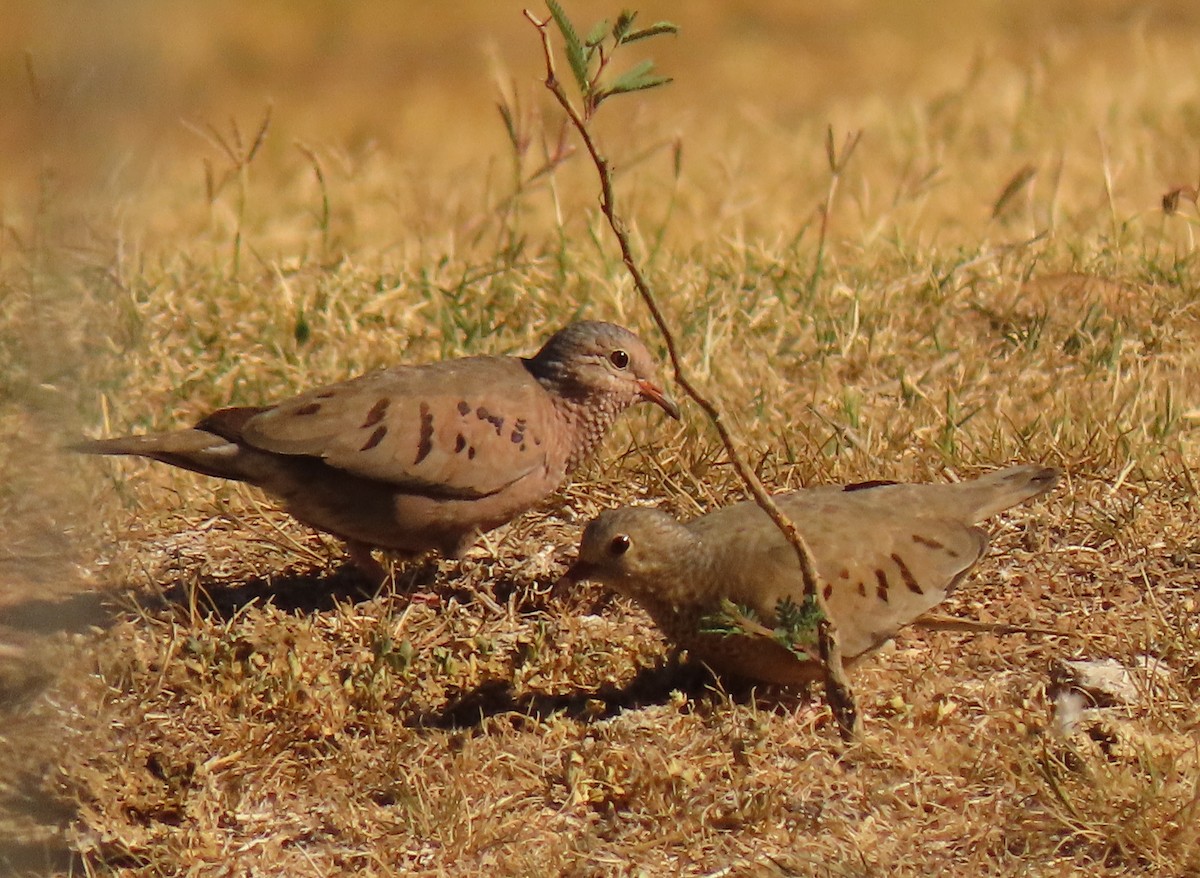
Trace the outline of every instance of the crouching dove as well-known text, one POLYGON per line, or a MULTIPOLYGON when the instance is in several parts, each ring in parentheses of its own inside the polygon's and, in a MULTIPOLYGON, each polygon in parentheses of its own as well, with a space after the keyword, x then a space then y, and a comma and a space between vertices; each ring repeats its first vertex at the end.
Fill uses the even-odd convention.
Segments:
POLYGON ((89 454, 142 456, 211 476, 250 483, 281 500, 287 511, 300 521, 345 540, 351 558, 372 580, 381 581, 386 573, 370 552, 375 547, 412 555, 434 549, 458 558, 480 534, 507 522, 552 493, 601 441, 619 414, 638 401, 652 401, 678 420, 678 406, 659 386, 653 359, 639 338, 627 329, 605 322, 577 322, 553 334, 533 358, 479 356, 420 365, 399 365, 312 390, 270 406, 220 408, 187 430, 82 442, 73 449, 89 454))
MULTIPOLYGON (((815 660, 805 660, 773 636, 782 616, 795 618, 806 597, 795 550, 756 503, 746 501, 723 508, 684 524, 657 509, 629 507, 603 512, 584 530, 578 559, 565 576, 566 581, 596 580, 640 603, 668 638, 719 672, 775 684, 801 683, 821 675, 815 660)), ((824 486, 775 496, 776 502, 805 538, 813 555, 826 604, 839 633, 841 649, 847 665, 878 648, 900 629, 942 601, 965 577, 985 551, 989 536, 976 524, 1012 506, 1046 493, 1059 481, 1056 468, 1016 465, 964 483, 938 485, 873 482, 844 486, 824 486)))

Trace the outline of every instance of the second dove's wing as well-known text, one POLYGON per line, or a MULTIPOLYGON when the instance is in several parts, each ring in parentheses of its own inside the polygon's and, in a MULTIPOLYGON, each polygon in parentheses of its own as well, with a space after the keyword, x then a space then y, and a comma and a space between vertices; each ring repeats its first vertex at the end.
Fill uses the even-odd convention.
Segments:
MULTIPOLYGON (((987 546, 987 535, 975 526, 937 516, 937 510, 929 507, 922 516, 890 507, 881 491, 878 504, 864 503, 863 492, 814 491, 800 492, 775 498, 806 539, 815 559, 828 606, 840 631, 843 653, 848 657, 872 649, 941 601, 978 560, 987 546)), ((785 598, 800 604, 805 593, 795 552, 763 512, 752 504, 737 504, 695 521, 691 527, 705 540, 721 540, 727 557, 724 591, 733 602, 749 606, 769 624, 774 624, 776 605, 785 598)))

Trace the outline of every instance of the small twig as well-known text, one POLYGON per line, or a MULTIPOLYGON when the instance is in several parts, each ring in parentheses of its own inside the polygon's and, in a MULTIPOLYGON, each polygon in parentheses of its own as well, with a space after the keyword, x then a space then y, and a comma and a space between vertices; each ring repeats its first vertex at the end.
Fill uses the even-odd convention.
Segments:
POLYGON ((322 239, 322 251, 324 255, 328 255, 330 239, 331 205, 324 171, 315 150, 300 141, 295 141, 295 146, 311 163, 321 194, 321 210, 318 222, 322 239))
POLYGON ((196 124, 184 120, 183 126, 203 139, 228 158, 229 166, 219 181, 215 179, 211 162, 206 157, 204 161, 206 198, 211 209, 217 195, 232 181, 236 181, 236 220, 232 248, 232 273, 235 277, 240 271, 244 225, 249 185, 249 166, 265 142, 272 120, 272 105, 268 103, 261 122, 251 142, 246 146, 236 119, 230 119, 230 133, 227 138, 211 123, 196 124))
POLYGON ((964 633, 989 633, 1001 635, 1021 634, 1066 637, 1071 635, 1064 632, 1049 629, 1009 623, 993 623, 976 620, 938 615, 930 615, 918 619, 912 623, 913 627, 934 631, 946 631, 964 633))
POLYGON ((1112 230, 1113 239, 1120 241, 1120 225, 1115 204, 1115 198, 1112 167, 1106 141, 1102 131, 1098 130, 1097 135, 1100 148, 1104 187, 1109 213, 1112 230))
MULTIPOLYGON (((546 69, 545 85, 563 109, 581 138, 598 173, 601 192, 600 207, 617 239, 625 266, 665 341, 676 381, 686 394, 700 406, 718 433, 730 459, 747 489, 793 547, 799 561, 806 596, 815 601, 822 611, 822 618, 818 625, 819 648, 825 676, 826 697, 844 739, 851 740, 861 736, 861 721, 843 665, 835 627, 820 589, 813 556, 802 536, 774 502, 753 470, 743 458, 717 407, 689 380, 683 368, 675 338, 635 259, 625 223, 616 211, 611 168, 592 137, 585 119, 570 100, 557 77, 548 29, 549 19, 542 21, 526 9, 524 15, 538 30, 542 40, 546 69)), ((853 148, 853 143, 842 153, 845 160, 853 148)))
POLYGON ((831 214, 842 175, 862 136, 862 130, 846 135, 839 155, 834 142, 833 129, 831 125, 827 128, 826 139, 826 155, 830 173, 829 184, 824 202, 818 209, 820 214, 820 225, 814 266, 809 283, 809 295, 813 294, 824 270, 824 259, 831 214))
POLYGON ((1006 210, 1010 204, 1021 191, 1027 187, 1037 174, 1037 166, 1033 164, 1026 164, 1013 175, 1007 182, 993 204, 991 215, 992 220, 998 219, 1006 210))

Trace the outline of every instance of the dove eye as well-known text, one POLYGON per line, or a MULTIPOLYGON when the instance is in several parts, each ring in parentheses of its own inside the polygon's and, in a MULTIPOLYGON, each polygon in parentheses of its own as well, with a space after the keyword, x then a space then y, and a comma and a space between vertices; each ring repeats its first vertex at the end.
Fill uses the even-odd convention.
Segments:
POLYGON ((611 352, 609 359, 614 366, 619 369, 624 369, 629 365, 630 359, 629 354, 624 350, 618 349, 611 352))
POLYGON ((615 557, 625 554, 631 546, 631 541, 629 536, 624 534, 619 534, 613 538, 609 546, 609 554, 615 557))

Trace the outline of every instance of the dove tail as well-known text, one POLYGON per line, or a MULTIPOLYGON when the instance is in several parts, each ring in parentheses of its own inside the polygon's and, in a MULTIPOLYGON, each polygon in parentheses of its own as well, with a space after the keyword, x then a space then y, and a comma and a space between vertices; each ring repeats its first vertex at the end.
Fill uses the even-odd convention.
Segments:
POLYGON ((205 475, 240 481, 250 480, 243 468, 239 445, 213 433, 198 428, 171 432, 85 441, 69 446, 70 450, 86 454, 135 456, 148 458, 205 475))
POLYGON ((1059 482, 1060 472, 1057 468, 1035 465, 1021 465, 998 470, 972 481, 955 485, 954 489, 965 502, 969 520, 975 523, 981 522, 1009 508, 1047 493, 1059 482))

